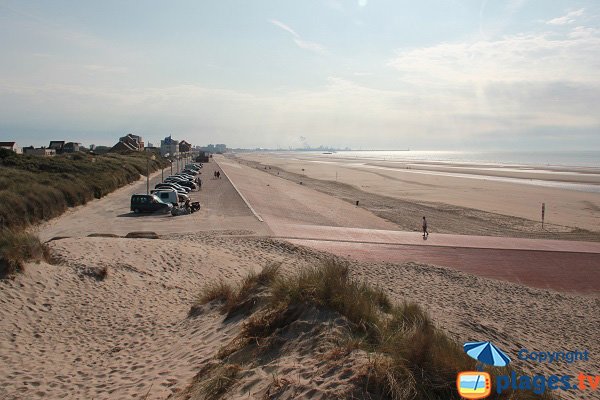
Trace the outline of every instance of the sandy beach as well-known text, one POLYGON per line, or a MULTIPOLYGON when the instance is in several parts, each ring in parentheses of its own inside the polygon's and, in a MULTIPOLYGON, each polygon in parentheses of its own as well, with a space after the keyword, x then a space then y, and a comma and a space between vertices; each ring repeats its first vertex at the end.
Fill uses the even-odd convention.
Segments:
MULTIPOLYGON (((219 313, 208 313, 192 320, 188 316, 191 304, 202 286, 212 280, 238 280, 250 270, 258 270, 268 262, 281 261, 286 271, 294 271, 317 263, 332 256, 268 239, 235 236, 236 232, 209 232, 204 234, 174 236, 161 239, 78 238, 53 241, 50 248, 62 258, 60 265, 28 264, 26 273, 9 282, 2 282, 1 313, 3 328, 1 340, 0 394, 7 399, 89 398, 102 399, 140 398, 163 399, 185 388, 192 378, 239 330, 239 324, 226 324, 219 313), (108 276, 102 280, 94 279, 93 269, 108 267, 108 276)), ((600 349, 596 340, 600 323, 596 311, 598 299, 527 288, 519 285, 481 278, 444 268, 413 264, 400 265, 356 262, 350 267, 354 276, 384 288, 394 301, 411 300, 423 306, 439 326, 458 342, 485 338, 513 354, 521 348, 556 350, 584 348, 597 355, 600 349)), ((292 381, 301 365, 317 364, 311 352, 300 357, 288 357, 249 371, 254 383, 231 398, 259 398, 270 382, 269 374, 274 372, 292 381)), ((515 365, 531 373, 577 373, 580 366, 566 363, 533 365, 516 360, 515 365)), ((313 383, 314 395, 298 398, 316 398, 327 393, 324 386, 313 383)), ((596 371, 600 366, 596 357, 584 366, 587 371, 596 371)), ((336 386, 336 381, 328 381, 329 386, 336 386)))
MULTIPOLYGON (((280 262, 284 273, 290 274, 340 256, 272 237, 299 227, 396 233, 399 226, 351 203, 227 159, 218 158, 203 170, 208 177, 215 168, 228 174, 221 180, 206 179, 201 192, 195 192, 203 205, 202 213, 173 218, 164 216, 126 217, 130 193, 138 192, 146 185, 142 180, 38 227, 42 238, 67 237, 48 242, 56 263, 30 263, 16 279, 0 281, 0 319, 3 325, 0 334, 0 398, 15 399, 93 398, 98 399, 146 398, 151 399, 178 399, 205 365, 240 332, 243 320, 225 321, 223 314, 211 309, 190 318, 189 311, 203 285, 218 280, 237 282, 250 271, 258 271, 269 263, 280 262), (87 237, 95 233, 110 233, 120 236, 139 230, 159 232, 160 239, 132 239, 120 237, 87 237), (230 176, 244 197, 239 196, 229 179, 230 176)), ((376 256, 381 248, 364 246, 373 259, 347 258, 352 276, 384 290, 394 302, 414 301, 430 314, 435 324, 458 343, 488 339, 513 356, 514 366, 530 374, 576 374, 581 370, 592 373, 598 370, 600 323, 596 310, 600 301, 595 294, 534 288, 502 276, 495 280, 480 276, 476 268, 469 273, 452 268, 412 262, 380 262, 376 256), (514 356, 521 347, 547 352, 586 349, 593 355, 586 364, 552 364, 521 362, 514 356)), ((306 350, 322 339, 317 337, 291 343, 289 351, 267 362, 247 365, 240 384, 233 387, 226 398, 263 398, 277 382, 291 389, 286 398, 331 398, 352 386, 346 365, 331 365, 324 370, 322 355, 306 350), (328 379, 317 378, 327 373, 328 379)), ((362 245, 354 243, 351 247, 359 250, 362 245)), ((579 398, 568 392, 565 398, 579 398)), ((585 398, 598 398, 596 392, 585 398)))
POLYGON ((421 204, 429 204, 452 210, 452 206, 494 214, 514 217, 535 222, 523 227, 529 230, 541 231, 541 204, 546 203, 545 230, 551 232, 569 232, 579 228, 600 233, 600 170, 594 168, 536 167, 513 165, 492 166, 488 165, 385 161, 381 160, 345 158, 327 154, 303 153, 239 153, 237 157, 251 162, 260 163, 259 168, 269 167, 276 168, 294 175, 294 179, 311 178, 322 181, 348 185, 365 193, 421 204))

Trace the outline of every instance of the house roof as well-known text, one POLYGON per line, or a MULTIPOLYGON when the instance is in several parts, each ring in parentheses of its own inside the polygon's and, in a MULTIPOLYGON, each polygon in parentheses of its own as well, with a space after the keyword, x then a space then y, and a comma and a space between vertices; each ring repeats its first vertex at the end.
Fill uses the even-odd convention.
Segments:
POLYGON ((56 148, 54 147, 62 148, 64 146, 65 142, 66 141, 50 141, 49 148, 56 148))
POLYGON ((13 141, 11 142, 0 142, 0 146, 4 147, 9 146, 7 147, 12 147, 17 143, 13 141))
POLYGON ((138 150, 136 147, 129 143, 121 141, 119 141, 108 151, 112 152, 129 151, 134 151, 138 150))

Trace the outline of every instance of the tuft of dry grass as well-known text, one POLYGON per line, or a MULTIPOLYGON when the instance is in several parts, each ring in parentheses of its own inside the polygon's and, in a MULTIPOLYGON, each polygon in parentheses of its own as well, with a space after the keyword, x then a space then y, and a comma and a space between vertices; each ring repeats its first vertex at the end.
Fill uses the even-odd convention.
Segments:
MULTIPOLYGON (((260 351, 268 351, 271 344, 281 343, 278 333, 311 310, 333 311, 350 322, 349 336, 341 339, 341 345, 323 359, 347 355, 356 350, 365 351, 370 357, 369 363, 360 371, 356 371, 359 397, 399 400, 412 399, 448 399, 459 398, 455 384, 457 372, 475 369, 475 362, 462 351, 461 347, 435 326, 422 308, 413 303, 393 304, 384 291, 351 278, 348 265, 328 260, 322 265, 302 270, 295 275, 285 276, 279 273, 279 266, 267 266, 261 273, 248 275, 237 287, 221 282, 205 287, 198 302, 204 304, 216 300, 222 301, 222 311, 230 314, 240 309, 251 314, 242 326, 241 333, 230 343, 218 352, 217 357, 223 363, 245 354, 250 347, 260 351)), ((506 391, 500 395, 493 393, 490 399, 508 399, 517 400, 551 398, 548 394, 541 396, 525 391, 512 392, 506 391)), ((506 371, 489 370, 492 376, 506 371)))
POLYGON ((251 272, 244 278, 240 284, 236 286, 222 281, 215 283, 210 283, 203 288, 196 302, 192 307, 189 315, 194 315, 196 311, 202 306, 213 301, 218 301, 222 303, 221 312, 231 317, 237 314, 248 314, 257 303, 256 295, 270 285, 279 275, 280 263, 272 263, 264 267, 260 273, 251 272))
POLYGON ((27 232, 4 229, 0 231, 0 278, 8 278, 19 272, 23 272, 25 262, 30 261, 50 260, 50 253, 48 247, 41 243, 38 237, 27 232))
POLYGON ((238 378, 238 374, 241 370, 240 365, 225 363, 216 367, 210 374, 210 375, 203 383, 200 387, 200 392, 204 395, 206 399, 220 399, 233 385, 238 378))

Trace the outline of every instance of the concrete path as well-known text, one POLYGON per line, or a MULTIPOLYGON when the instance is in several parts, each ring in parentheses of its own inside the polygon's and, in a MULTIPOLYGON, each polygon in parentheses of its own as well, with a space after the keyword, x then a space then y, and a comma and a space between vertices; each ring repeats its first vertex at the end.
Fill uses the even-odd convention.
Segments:
MULTIPOLYGON (((250 205, 268 226, 274 237, 283 238, 295 243, 364 261, 389 262, 401 263, 411 261, 445 266, 487 277, 521 283, 529 286, 596 294, 600 293, 600 243, 434 234, 424 241, 419 232, 409 232, 397 231, 394 224, 350 203, 307 188, 299 184, 238 164, 233 160, 217 157, 217 161, 250 205)), ((417 225, 420 217, 415 215, 417 225)))
MULTIPOLYGON (((233 230, 248 231, 258 235, 267 235, 271 233, 266 225, 257 220, 228 180, 222 174, 222 179, 213 179, 213 172, 219 168, 215 162, 205 163, 200 176, 203 182, 202 190, 189 193, 191 200, 201 202, 201 210, 193 214, 174 217, 169 214, 135 214, 130 211, 130 199, 132 194, 146 193, 146 178, 141 179, 102 198, 68 211, 61 216, 39 226, 38 233, 41 239, 45 241, 57 236, 80 237, 95 233, 107 233, 123 235, 133 231, 153 231, 159 234, 192 232, 214 230, 233 230)), ((161 181, 161 171, 152 175, 150 181, 150 188, 154 188, 155 184, 161 181)), ((164 169, 164 178, 171 174, 170 169, 164 169)))

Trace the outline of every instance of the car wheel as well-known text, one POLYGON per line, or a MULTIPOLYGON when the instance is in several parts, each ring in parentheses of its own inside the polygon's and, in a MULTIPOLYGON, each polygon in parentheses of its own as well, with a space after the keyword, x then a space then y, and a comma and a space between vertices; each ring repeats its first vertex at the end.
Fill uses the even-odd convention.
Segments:
POLYGON ((135 210, 134 208, 134 213, 137 214, 141 213, 140 212, 140 211, 137 207, 135 210))

